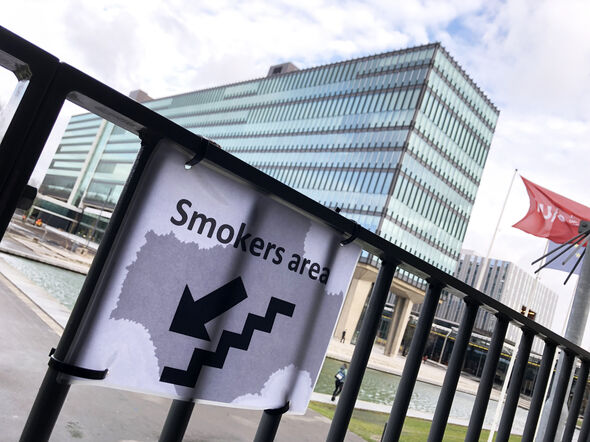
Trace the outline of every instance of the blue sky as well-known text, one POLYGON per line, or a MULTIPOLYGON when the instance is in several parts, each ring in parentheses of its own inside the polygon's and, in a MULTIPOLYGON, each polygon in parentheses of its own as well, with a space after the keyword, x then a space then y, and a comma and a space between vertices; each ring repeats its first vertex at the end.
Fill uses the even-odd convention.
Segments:
MULTIPOLYGON (((271 65, 290 60, 302 68, 436 41, 440 41, 501 111, 500 118, 464 245, 485 255, 515 167, 527 179, 590 206, 590 175, 583 170, 588 161, 590 133, 590 41, 587 28, 590 21, 590 3, 572 0, 557 1, 445 1, 383 0, 363 1, 267 0, 198 2, 185 0, 97 1, 58 0, 51 2, 24 0, 0 5, 0 24, 125 94, 138 87, 157 97, 264 76, 271 65)), ((527 213, 528 201, 523 184, 518 179, 514 184, 491 256, 509 260, 532 272, 530 262, 543 253, 544 241, 509 227, 527 213)), ((541 281, 562 293, 564 306, 576 282, 561 287, 564 276, 548 270, 541 281)), ((0 75, 0 102, 7 100, 13 82, 5 75, 0 75)))

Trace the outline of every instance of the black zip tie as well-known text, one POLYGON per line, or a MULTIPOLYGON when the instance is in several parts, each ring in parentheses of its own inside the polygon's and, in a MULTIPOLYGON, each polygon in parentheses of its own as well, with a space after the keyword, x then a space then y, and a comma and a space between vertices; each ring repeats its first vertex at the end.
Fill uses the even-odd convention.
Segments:
POLYGON ((100 380, 105 379, 109 369, 101 370, 97 370, 80 367, 69 364, 59 360, 54 357, 55 348, 52 348, 49 354, 50 358, 48 362, 49 367, 53 368, 58 371, 62 373, 81 378, 92 380, 100 380))
POLYGON ((287 412, 290 408, 290 402, 287 402, 284 406, 276 409, 268 409, 264 410, 265 413, 276 416, 277 415, 281 415, 287 412))
POLYGON ((196 154, 189 160, 185 164, 185 169, 190 170, 194 166, 203 160, 206 156, 209 146, 213 146, 222 149, 218 144, 213 142, 203 137, 203 143, 199 148, 196 154))
POLYGON ((338 245, 343 246, 351 243, 358 237, 359 229, 360 225, 354 221, 353 222, 353 227, 351 235, 347 238, 342 240, 338 245))
POLYGON ((564 282, 564 285, 566 285, 572 275, 575 271, 577 267, 581 261, 585 254, 586 250, 585 248, 580 255, 574 266, 570 272, 568 276, 564 282))

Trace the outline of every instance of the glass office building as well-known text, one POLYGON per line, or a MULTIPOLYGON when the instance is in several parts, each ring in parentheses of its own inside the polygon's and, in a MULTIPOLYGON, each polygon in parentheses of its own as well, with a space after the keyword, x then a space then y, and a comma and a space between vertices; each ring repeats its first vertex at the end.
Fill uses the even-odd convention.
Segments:
MULTIPOLYGON (((225 150, 330 208, 341 208, 341 213, 447 272, 454 272, 498 117, 498 110, 442 46, 437 43, 300 70, 290 63, 272 66, 267 77, 144 102, 146 106, 194 132, 214 140, 225 150)), ((44 219, 69 231, 99 238, 123 187, 139 148, 137 137, 91 114, 72 117, 41 188, 36 208, 44 219)))

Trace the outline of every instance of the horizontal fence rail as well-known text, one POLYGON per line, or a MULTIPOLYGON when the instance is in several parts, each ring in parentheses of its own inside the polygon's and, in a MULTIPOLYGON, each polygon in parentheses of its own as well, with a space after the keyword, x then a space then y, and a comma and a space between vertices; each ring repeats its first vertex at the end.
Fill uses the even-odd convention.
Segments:
MULTIPOLYGON (((224 171, 245 185, 262 190, 279 202, 314 220, 352 237, 358 245, 381 260, 381 268, 372 292, 350 367, 350 371, 328 435, 330 441, 344 440, 394 273, 398 269, 407 271, 428 282, 427 292, 383 438, 386 442, 399 440, 437 306, 443 289, 464 300, 468 307, 459 330, 428 440, 443 440, 449 413, 476 313, 481 309, 496 315, 498 319, 482 375, 466 440, 478 440, 508 324, 513 323, 523 331, 505 410, 499 429, 498 440, 508 440, 524 372, 534 337, 542 339, 546 345, 541 371, 533 390, 533 398, 542 398, 546 388, 554 352, 558 348, 566 354, 566 368, 558 379, 558 394, 551 410, 546 437, 554 437, 561 409, 566 399, 569 375, 576 359, 583 363, 583 378, 587 377, 590 353, 561 336, 350 220, 307 197, 226 152, 213 142, 195 134, 50 55, 5 29, 0 27, 0 66, 13 72, 19 81, 14 97, 14 107, 4 112, 8 117, 0 131, 0 236, 2 237, 64 102, 68 100, 141 137, 146 150, 152 145, 149 141, 165 138, 177 143, 209 167, 224 171)), ((21 440, 41 440, 49 437, 69 388, 57 382, 57 370, 49 366, 44 382, 51 396, 38 395, 21 440), (50 404, 56 401, 60 404, 56 410, 50 404), (44 432, 39 434, 40 421, 44 432)), ((89 302, 88 298, 78 300, 54 355, 61 361, 68 352, 89 302)), ((280 421, 263 416, 259 440, 272 440, 280 421)), ((539 414, 539 403, 534 403, 526 427, 527 434, 534 434, 539 414)), ((127 207, 136 182, 128 182, 117 207, 127 207)), ((106 258, 105 248, 101 246, 96 257, 99 269, 106 258)), ((98 272, 90 272, 84 286, 97 283, 98 272)), ((112 241, 114 233, 108 229, 103 242, 112 241)), ((588 423, 585 419, 581 434, 588 434, 588 423)), ((576 391, 576 404, 582 394, 576 391)), ((135 164, 135 168, 143 168, 145 164, 135 164)))

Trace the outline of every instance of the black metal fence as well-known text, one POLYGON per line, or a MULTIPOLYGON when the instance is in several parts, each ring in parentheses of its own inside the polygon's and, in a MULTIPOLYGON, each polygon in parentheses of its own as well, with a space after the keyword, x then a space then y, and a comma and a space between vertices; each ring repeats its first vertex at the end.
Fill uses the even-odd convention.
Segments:
MULTIPOLYGON (((399 440, 442 288, 462 298, 468 307, 459 328, 429 434, 428 441, 442 441, 476 314, 482 307, 496 315, 497 321, 483 371, 466 437, 467 441, 478 441, 480 434, 508 324, 513 323, 522 329, 522 336, 496 441, 508 440, 532 341, 535 336, 545 341, 545 348, 522 440, 533 440, 556 348, 560 348, 566 355, 564 368, 556 380, 557 388, 545 435, 544 441, 554 441, 572 369, 576 358, 583 362, 566 425, 565 440, 572 439, 588 374, 590 353, 522 315, 351 221, 306 197, 218 148, 212 148, 213 143, 190 132, 43 51, 5 29, 0 28, 0 65, 14 73, 19 81, 19 90, 11 107, 4 110, 5 117, 0 132, 0 237, 3 235, 65 100, 70 101, 145 139, 151 136, 167 138, 183 146, 212 165, 240 177, 246 184, 264 190, 300 212, 341 232, 356 236, 356 243, 381 260, 380 270, 371 294, 350 366, 348 377, 328 435, 328 441, 340 441, 344 439, 395 271, 402 268, 429 282, 424 304, 410 347, 402 376, 383 439, 387 441, 399 440)), ((50 366, 43 382, 48 394, 38 395, 21 440, 43 440, 48 438, 70 386, 57 384, 58 367, 50 366)), ((88 300, 79 299, 55 354, 55 359, 63 360, 79 324, 88 300)), ((280 421, 280 413, 264 411, 256 440, 272 440, 280 421)), ((587 408, 578 440, 587 440, 590 428, 590 407, 587 408)), ((171 425, 187 425, 181 421, 191 414, 178 415, 171 412, 171 425)), ((177 440, 172 436, 163 436, 161 440, 177 440)), ((124 194, 118 205, 126 204, 124 194)), ((94 284, 90 274, 86 284, 94 284)), ((188 403, 183 409, 192 408, 188 403)))

